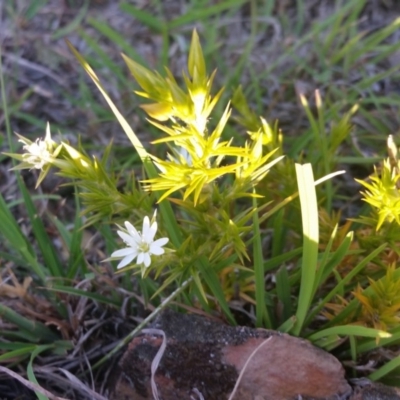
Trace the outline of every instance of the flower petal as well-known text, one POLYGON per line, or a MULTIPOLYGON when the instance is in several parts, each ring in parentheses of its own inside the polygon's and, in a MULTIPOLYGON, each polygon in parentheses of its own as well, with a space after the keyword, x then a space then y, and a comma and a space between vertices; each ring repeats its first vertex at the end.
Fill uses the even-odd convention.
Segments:
POLYGON ((150 249, 150 253, 154 255, 158 255, 157 256, 161 255, 165 253, 165 250, 161 247, 157 246, 155 247, 151 247, 150 249))
POLYGON ((142 264, 144 262, 145 254, 146 254, 148 253, 140 252, 137 257, 137 264, 142 264))
POLYGON ((151 262, 151 258, 149 254, 150 253, 143 253, 144 257, 144 264, 146 268, 150 266, 151 262))
POLYGON ((135 257, 135 255, 131 254, 122 259, 120 263, 118 264, 117 269, 123 268, 124 267, 132 262, 135 257))
POLYGON ((117 231, 117 233, 126 244, 131 247, 136 248, 138 244, 134 237, 123 231, 117 231))
POLYGON ((164 246, 165 244, 169 242, 169 238, 164 237, 164 238, 157 239, 157 240, 152 243, 155 244, 158 246, 164 246))
POLYGON ((131 254, 137 255, 137 250, 130 247, 128 248, 120 249, 115 251, 111 254, 111 258, 112 257, 120 258, 125 257, 131 254))
POLYGON ((148 234, 146 237, 148 243, 152 242, 157 231, 158 226, 157 222, 153 222, 150 227, 148 234))
POLYGON ((150 229, 150 221, 148 217, 149 216, 145 216, 143 222, 142 233, 142 237, 145 238, 146 238, 150 229))
POLYGON ((168 242, 168 238, 162 238, 157 240, 150 245, 150 248, 149 252, 154 255, 160 255, 165 253, 165 250, 161 247, 163 246, 168 242))
POLYGON ((140 234, 136 229, 129 221, 125 221, 125 225, 127 230, 129 234, 129 235, 133 237, 136 243, 140 243, 141 239, 141 235, 140 234))

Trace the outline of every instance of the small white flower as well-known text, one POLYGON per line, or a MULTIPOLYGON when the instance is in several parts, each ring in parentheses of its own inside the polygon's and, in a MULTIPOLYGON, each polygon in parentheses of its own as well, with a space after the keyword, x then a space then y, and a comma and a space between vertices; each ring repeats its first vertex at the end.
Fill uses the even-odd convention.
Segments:
POLYGON ((23 162, 30 165, 33 168, 40 169, 42 170, 45 165, 52 162, 54 158, 53 156, 54 144, 56 144, 52 141, 51 137, 49 124, 47 124, 46 135, 44 139, 38 139, 34 142, 20 136, 19 142, 24 144, 23 148, 25 152, 22 156, 23 162))
POLYGON ((32 168, 43 169, 43 166, 50 162, 51 162, 52 156, 45 141, 38 138, 36 141, 30 144, 27 144, 22 148, 27 152, 23 154, 23 161, 29 164, 32 165, 32 168))
POLYGON ((146 268, 150 266, 151 262, 151 255, 163 255, 165 251, 162 247, 170 240, 167 238, 161 238, 154 241, 154 237, 157 231, 157 222, 153 221, 150 225, 150 219, 146 216, 143 221, 143 228, 141 234, 130 222, 126 221, 125 222, 126 231, 118 230, 117 233, 123 240, 127 246, 126 248, 118 250, 112 253, 110 257, 117 258, 122 258, 116 269, 123 268, 132 262, 137 257, 137 264, 143 264, 146 268))

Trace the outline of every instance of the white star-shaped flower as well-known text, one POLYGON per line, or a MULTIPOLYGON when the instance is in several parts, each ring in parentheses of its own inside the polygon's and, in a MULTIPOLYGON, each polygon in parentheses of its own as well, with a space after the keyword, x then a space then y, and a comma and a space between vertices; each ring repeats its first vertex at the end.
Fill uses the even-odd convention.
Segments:
POLYGON ((19 135, 20 140, 18 141, 24 144, 23 148, 26 152, 22 154, 22 158, 24 166, 30 166, 32 170, 32 168, 39 169, 43 170, 43 167, 47 164, 51 163, 55 158, 53 153, 54 151, 55 144, 51 138, 50 127, 47 123, 46 131, 46 135, 44 139, 37 139, 33 142, 19 135))
POLYGON ((142 234, 129 222, 125 220, 126 231, 120 230, 116 231, 123 240, 127 246, 126 248, 114 251, 111 255, 112 258, 122 258, 116 269, 123 268, 132 262, 137 257, 136 264, 143 264, 146 268, 150 266, 151 262, 151 255, 162 255, 165 251, 162 247, 170 240, 167 238, 161 238, 154 241, 154 237, 157 231, 157 222, 153 221, 150 225, 150 219, 146 216, 143 221, 142 234))
POLYGON ((46 142, 38 138, 36 141, 30 144, 27 144, 22 148, 27 152, 23 154, 23 160, 27 163, 32 165, 32 168, 43 169, 44 165, 51 161, 52 157, 50 151, 48 150, 48 146, 46 142))

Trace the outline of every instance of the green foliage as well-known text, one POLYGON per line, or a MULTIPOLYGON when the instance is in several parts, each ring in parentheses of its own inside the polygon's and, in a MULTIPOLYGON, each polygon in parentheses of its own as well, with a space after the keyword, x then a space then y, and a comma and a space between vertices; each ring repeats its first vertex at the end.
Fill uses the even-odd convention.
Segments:
MULTIPOLYGON (((119 273, 123 290, 132 288, 131 272, 144 298, 156 306, 155 311, 99 363, 97 367, 124 345, 165 306, 178 299, 187 307, 201 308, 204 312, 219 313, 232 324, 238 323, 232 311, 234 301, 255 308, 249 323, 307 338, 320 347, 333 351, 344 360, 400 343, 399 322, 399 189, 400 165, 393 139, 389 140, 389 156, 368 180, 356 180, 366 189, 362 194, 366 206, 359 218, 344 222, 335 206, 338 189, 333 172, 341 162, 373 162, 361 159, 359 154, 343 157, 340 152, 344 146, 354 147, 350 137, 354 114, 365 115, 367 106, 398 101, 359 98, 358 93, 388 75, 390 71, 371 77, 363 76, 357 84, 341 89, 329 84, 323 95, 315 91, 315 105, 301 92, 298 97, 309 125, 296 135, 288 135, 280 130, 278 122, 270 124, 253 105, 261 104, 260 80, 279 66, 280 57, 271 61, 265 72, 253 76, 247 86, 236 85, 246 66, 258 25, 253 22, 248 46, 233 70, 225 77, 227 88, 214 89, 218 84, 218 73, 206 71, 211 59, 222 62, 214 48, 203 51, 197 32, 193 32, 186 71, 177 79, 167 67, 162 74, 143 66, 145 62, 120 34, 102 22, 92 19, 90 24, 125 51, 123 58, 140 89, 134 92, 146 101, 140 106, 157 135, 151 152, 143 145, 86 60, 69 44, 71 50, 97 87, 135 149, 144 169, 125 163, 115 168, 117 148, 111 142, 100 157, 90 155, 81 142, 75 147, 65 140, 53 141, 48 125, 44 138, 33 141, 19 135, 23 148, 22 154, 15 151, 9 130, 9 152, 4 154, 21 162, 12 169, 38 169, 38 186, 53 168, 77 192, 76 213, 72 229, 52 216, 46 216, 68 248, 68 260, 62 259, 51 245, 51 241, 23 182, 18 180, 34 236, 33 245, 25 236, 4 198, 0 195, 0 235, 9 242, 10 252, 0 255, 32 274, 34 284, 43 285, 46 300, 61 320, 69 318, 62 299, 79 298, 118 308, 122 304, 119 292, 112 286, 100 293, 96 292, 96 277, 105 278, 107 270, 119 273), (88 265, 82 246, 84 229, 95 229, 104 236, 107 251, 102 264, 88 265), (115 224, 126 247, 115 255, 115 224), (118 270, 114 260, 130 258, 125 268, 118 270), (167 238, 165 248, 151 246, 167 238), (88 280, 90 289, 80 288, 80 282, 88 280), (150 265, 143 263, 145 253, 150 257, 150 265), (155 215, 149 224, 142 223, 150 215, 155 215), (227 100, 233 85, 231 101, 227 100)), ((313 76, 320 87, 326 87, 335 71, 344 76, 370 51, 376 50, 375 62, 385 55, 398 50, 398 44, 388 46, 383 43, 398 27, 399 20, 369 35, 354 33, 354 24, 366 2, 351 1, 341 7, 326 21, 313 25, 309 34, 286 49, 285 56, 296 58, 299 47, 313 41, 316 65, 311 66, 307 58, 297 60, 296 69, 282 72, 283 83, 291 74, 313 76)), ((18 355, 23 359, 33 352, 28 365, 29 378, 35 383, 32 362, 40 352, 61 352, 67 344, 45 324, 31 321, 5 306, 0 306, 3 317, 15 326, 15 330, 1 333, 7 338, 25 341, 14 348, 2 346, 4 360, 18 355)), ((124 2, 121 8, 161 35, 164 41, 161 60, 167 64, 169 34, 197 15, 200 21, 212 12, 230 12, 231 6, 240 6, 241 1, 224 1, 206 8, 194 1, 187 15, 168 21, 124 2)), ((83 30, 81 35, 97 56, 90 59, 92 65, 108 67, 121 87, 127 85, 126 78, 117 65, 83 30)), ((399 359, 394 359, 370 375, 373 380, 398 373, 399 359)), ((79 24, 86 11, 85 6, 74 20, 54 36, 62 36, 79 24)), ((95 101, 85 83, 81 89, 89 102, 95 101)), ((94 104, 93 109, 107 119, 110 113, 94 104)), ((301 32, 304 24, 300 18, 295 30, 301 32)), ((212 28, 204 36, 216 35, 212 28)))
POLYGON ((398 326, 400 319, 400 279, 394 277, 395 264, 388 267, 387 271, 385 276, 377 281, 369 278, 369 284, 370 290, 364 294, 360 286, 359 285, 354 293, 355 298, 362 304, 361 310, 362 310, 359 320, 365 324, 380 329, 386 330, 398 326))

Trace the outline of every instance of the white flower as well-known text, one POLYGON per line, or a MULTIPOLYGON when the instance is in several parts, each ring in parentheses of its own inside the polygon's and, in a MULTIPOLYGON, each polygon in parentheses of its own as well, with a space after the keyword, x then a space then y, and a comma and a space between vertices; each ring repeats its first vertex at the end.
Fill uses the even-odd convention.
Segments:
MULTIPOLYGON (((151 255, 163 255, 165 251, 162 247, 170 240, 167 238, 161 238, 154 241, 154 237, 157 231, 157 222, 152 222, 151 225, 148 217, 146 216, 143 221, 143 226, 142 233, 136 230, 134 226, 130 222, 126 221, 125 222, 126 231, 119 230, 117 233, 123 240, 127 246, 126 248, 118 250, 112 253, 110 257, 117 258, 122 258, 116 269, 123 268, 132 262, 137 257, 137 264, 143 264, 146 268, 150 266, 151 262, 151 255)), ((153 219, 155 219, 155 213, 153 219)))
POLYGON ((27 152, 23 154, 23 161, 29 164, 33 166, 31 168, 42 169, 44 165, 51 161, 51 154, 49 150, 46 142, 38 138, 36 141, 30 144, 27 144, 22 148, 27 152))
POLYGON ((20 139, 19 142, 24 144, 23 148, 25 152, 22 156, 23 162, 34 168, 42 170, 45 165, 52 162, 54 159, 53 152, 55 143, 52 141, 51 137, 49 124, 47 124, 46 135, 44 139, 38 139, 34 142, 31 141, 19 135, 20 139))

